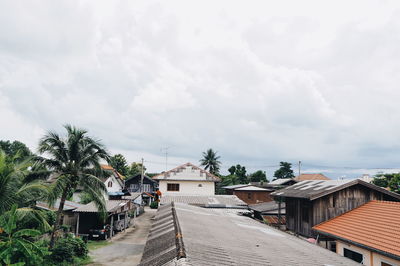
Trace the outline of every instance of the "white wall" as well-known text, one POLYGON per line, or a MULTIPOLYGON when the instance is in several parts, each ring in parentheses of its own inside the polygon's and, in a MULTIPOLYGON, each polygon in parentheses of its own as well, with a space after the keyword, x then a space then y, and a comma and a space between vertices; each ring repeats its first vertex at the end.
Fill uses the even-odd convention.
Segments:
POLYGON ((119 192, 123 190, 121 189, 123 189, 119 183, 113 175, 111 175, 104 183, 106 187, 108 192, 119 192), (111 181, 112 183, 112 187, 108 187, 108 182, 111 181))
POLYGON ((385 262, 394 265, 400 265, 399 261, 397 261, 387 257, 374 252, 349 244, 340 241, 336 241, 337 245, 336 247, 337 253, 343 256, 344 254, 343 248, 346 248, 353 251, 363 254, 363 265, 370 266, 381 266, 381 262, 385 262))
POLYGON ((215 195, 215 184, 214 182, 206 181, 179 181, 173 180, 169 181, 165 180, 160 180, 159 183, 159 189, 162 193, 164 195, 181 195, 179 194, 186 195, 215 195), (167 191, 167 185, 168 183, 173 184, 180 184, 179 188, 180 187, 179 191, 167 191), (201 187, 198 186, 201 185, 201 187))

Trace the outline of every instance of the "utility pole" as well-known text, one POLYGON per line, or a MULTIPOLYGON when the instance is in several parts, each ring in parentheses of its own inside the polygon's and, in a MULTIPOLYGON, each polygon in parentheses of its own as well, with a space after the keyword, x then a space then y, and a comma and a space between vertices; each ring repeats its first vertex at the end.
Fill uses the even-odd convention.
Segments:
POLYGON ((301 171, 301 161, 299 161, 298 164, 298 173, 300 177, 301 171))
POLYGON ((143 191, 143 186, 144 170, 144 160, 142 157, 141 162, 141 177, 140 190, 141 194, 143 191))
POLYGON ((165 165, 165 171, 168 171, 168 149, 171 147, 164 147, 166 148, 161 148, 161 151, 166 151, 162 153, 166 154, 165 155, 166 160, 165 165))

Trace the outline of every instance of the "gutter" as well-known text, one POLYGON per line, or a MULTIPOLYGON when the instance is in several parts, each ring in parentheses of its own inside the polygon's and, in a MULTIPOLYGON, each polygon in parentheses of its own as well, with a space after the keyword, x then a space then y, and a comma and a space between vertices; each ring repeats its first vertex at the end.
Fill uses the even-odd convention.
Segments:
POLYGON ((186 258, 186 253, 183 241, 182 231, 180 226, 179 223, 175 208, 174 202, 171 202, 172 212, 175 230, 176 238, 177 259, 186 258))

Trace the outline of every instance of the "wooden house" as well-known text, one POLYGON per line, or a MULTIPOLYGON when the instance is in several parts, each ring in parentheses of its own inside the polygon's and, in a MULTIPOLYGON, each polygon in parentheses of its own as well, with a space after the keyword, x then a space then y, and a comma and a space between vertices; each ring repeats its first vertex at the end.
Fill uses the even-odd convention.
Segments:
POLYGON ((125 189, 132 193, 141 192, 146 192, 151 194, 152 193, 156 191, 157 185, 157 181, 156 181, 145 175, 143 177, 143 184, 142 191, 140 190, 141 178, 141 174, 139 174, 131 177, 125 181, 125 189))
POLYGON ((272 193, 276 200, 281 200, 285 201, 286 211, 286 228, 296 233, 308 237, 314 237, 312 230, 313 226, 335 217, 353 209, 371 200, 400 201, 400 195, 389 191, 369 183, 357 179, 355 180, 331 180, 325 181, 321 180, 303 181, 272 193))
POLYGON ((233 190, 233 195, 235 195, 240 199, 248 204, 253 204, 272 201, 273 200, 270 194, 275 190, 271 189, 261 188, 254 186, 245 186, 243 187, 239 187, 233 190))

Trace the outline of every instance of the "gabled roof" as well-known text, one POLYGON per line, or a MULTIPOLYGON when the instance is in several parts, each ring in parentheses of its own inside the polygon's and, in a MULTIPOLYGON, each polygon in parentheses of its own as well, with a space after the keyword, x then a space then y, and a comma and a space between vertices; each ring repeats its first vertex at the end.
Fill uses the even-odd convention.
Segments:
POLYGON ((323 181, 325 180, 302 181, 298 183, 293 185, 276 191, 270 194, 277 197, 302 198, 312 200, 314 200, 324 196, 354 185, 361 185, 390 196, 394 199, 400 200, 400 195, 389 191, 377 186, 363 181, 358 179, 352 180, 331 180, 323 181))
POLYGON ((394 258, 400 260, 400 202, 376 201, 370 201, 370 202, 334 218, 313 227, 313 229, 325 235, 345 241, 353 244, 394 258))
POLYGON ((244 187, 249 186, 249 184, 236 184, 238 185, 233 185, 221 187, 224 189, 234 189, 244 187))
MULTIPOLYGON (((101 165, 102 170, 111 171, 114 176, 121 187, 125 186, 124 185, 124 182, 125 176, 124 176, 114 169, 112 166, 108 165, 101 165)), ((104 182, 108 179, 108 177, 110 176, 108 176, 100 179, 104 182)))
POLYGON ((267 192, 269 191, 273 191, 272 189, 260 188, 261 187, 251 186, 252 185, 248 186, 240 187, 233 190, 238 191, 263 191, 267 192))
MULTIPOLYGON (((125 182, 127 185, 127 183, 131 183, 136 181, 140 182, 141 176, 141 174, 137 174, 137 175, 129 177, 125 182)), ((157 183, 157 182, 148 176, 146 175, 143 176, 144 180, 147 180, 153 183, 157 183)))
MULTIPOLYGON (((128 210, 129 208, 129 204, 130 200, 106 200, 105 203, 106 211, 109 213, 117 212, 123 209, 128 210)), ((92 212, 90 213, 98 212, 98 209, 94 202, 91 202, 78 208, 73 211, 75 212, 92 212)))
POLYGON ((314 180, 331 180, 331 179, 322 174, 302 174, 298 176, 293 179, 297 181, 314 180))
POLYGON ((160 174, 153 177, 153 180, 178 180, 185 181, 182 179, 174 179, 173 173, 174 174, 179 173, 181 170, 186 168, 187 167, 192 167, 192 169, 195 169, 201 171, 199 172, 205 174, 205 178, 203 179, 189 179, 187 180, 194 181, 204 181, 221 182, 220 178, 199 167, 192 164, 193 163, 188 162, 188 163, 182 165, 170 170, 160 174))
POLYGON ((293 181, 298 182, 292 178, 280 178, 282 179, 277 179, 267 184, 270 185, 283 185, 291 181, 293 181))
MULTIPOLYGON (((57 211, 59 207, 60 201, 60 199, 57 199, 53 206, 51 206, 46 202, 40 202, 42 201, 37 202, 36 207, 41 208, 39 209, 52 210, 57 211)), ((66 200, 64 204, 64 206, 63 211, 67 211, 76 209, 85 205, 71 201, 66 200)))

